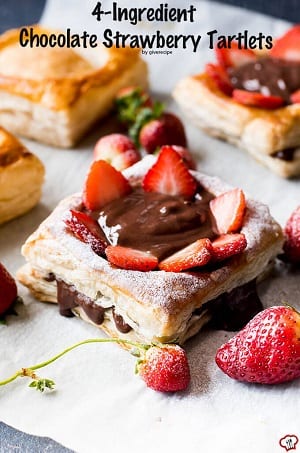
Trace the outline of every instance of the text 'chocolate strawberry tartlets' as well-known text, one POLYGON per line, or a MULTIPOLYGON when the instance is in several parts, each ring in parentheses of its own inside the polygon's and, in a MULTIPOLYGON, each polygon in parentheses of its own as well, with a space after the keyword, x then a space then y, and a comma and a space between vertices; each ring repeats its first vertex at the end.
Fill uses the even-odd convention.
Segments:
MULTIPOLYGON (((148 156, 122 173, 103 160, 93 162, 85 181, 82 193, 73 195, 62 201, 53 212, 27 240, 22 251, 28 263, 19 270, 18 279, 30 289, 39 300, 58 303, 61 314, 65 316, 76 315, 97 326, 114 337, 137 341, 166 343, 173 342, 181 344, 208 322, 222 301, 224 306, 232 304, 241 308, 244 303, 247 319, 234 320, 234 327, 242 327, 260 308, 250 295, 255 292, 255 279, 261 274, 282 248, 283 236, 280 228, 263 204, 247 199, 241 189, 229 187, 218 179, 189 170, 176 147, 164 146, 157 157, 148 156), (252 298, 256 306, 250 307, 252 298)), ((222 327, 230 328, 230 314, 222 327)))

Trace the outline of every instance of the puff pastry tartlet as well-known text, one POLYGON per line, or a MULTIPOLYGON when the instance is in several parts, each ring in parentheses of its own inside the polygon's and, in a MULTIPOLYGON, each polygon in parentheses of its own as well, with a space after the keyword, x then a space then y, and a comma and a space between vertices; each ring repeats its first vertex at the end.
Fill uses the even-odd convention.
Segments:
POLYGON ((41 190, 44 177, 44 167, 40 160, 34 155, 18 140, 12 135, 0 126, 0 224, 19 216, 27 212, 37 204, 41 196, 41 190))
MULTIPOLYGON (((93 49, 87 49, 82 55, 67 47, 54 48, 48 47, 21 47, 19 43, 20 30, 12 30, 3 34, 0 38, 0 123, 10 131, 44 143, 59 147, 70 147, 76 143, 90 127, 94 123, 109 113, 113 106, 113 100, 118 90, 125 86, 138 84, 144 88, 147 84, 147 65, 140 57, 139 49, 123 48, 115 48, 107 49, 100 45, 93 49)), ((33 29, 35 34, 49 34, 54 32, 35 25, 33 29)))
POLYGON ((175 88, 174 97, 188 117, 198 126, 211 135, 228 141, 246 150, 260 162, 282 177, 291 177, 300 175, 300 60, 299 55, 300 27, 296 26, 279 39, 271 50, 257 53, 248 49, 239 48, 233 44, 231 49, 216 49, 218 64, 207 64, 204 73, 182 79, 175 88))
MULTIPOLYGON (((207 303, 253 280, 261 274, 282 248, 282 230, 271 217, 267 207, 256 201, 247 200, 242 216, 237 216, 230 230, 237 232, 219 236, 224 241, 238 238, 239 248, 229 250, 224 243, 219 249, 223 259, 216 252, 218 234, 214 234, 209 209, 211 199, 218 205, 218 197, 225 193, 232 195, 230 187, 216 178, 188 171, 176 151, 170 147, 163 147, 157 159, 153 156, 149 156, 123 172, 123 176, 102 160, 94 163, 87 178, 83 194, 75 194, 62 201, 53 212, 28 239, 21 250, 28 263, 18 271, 18 278, 40 301, 59 302, 61 314, 68 316, 75 314, 96 325, 114 337, 146 341, 173 342, 182 343, 197 332, 211 318, 207 303), (172 167, 171 173, 166 172, 158 193, 154 189, 160 184, 158 168, 163 166, 172 167), (113 179, 115 185, 108 192, 104 188, 113 179), (175 184, 177 188, 168 183, 180 174, 175 184), (96 189, 101 174, 101 191, 96 189), (102 200, 100 206, 97 201, 98 196, 102 200), (178 187, 181 195, 176 195, 178 187)), ((233 193, 240 194, 241 190, 235 189, 233 193)))

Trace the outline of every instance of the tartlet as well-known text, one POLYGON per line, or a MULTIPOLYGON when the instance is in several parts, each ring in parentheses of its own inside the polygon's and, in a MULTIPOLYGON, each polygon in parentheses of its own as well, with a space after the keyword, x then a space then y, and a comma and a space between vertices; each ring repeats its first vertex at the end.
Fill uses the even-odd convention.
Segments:
MULTIPOLYGON (((116 93, 123 87, 136 84, 143 87, 147 86, 147 65, 140 57, 140 50, 128 48, 120 49, 115 48, 107 49, 101 45, 93 49, 88 49, 82 54, 66 47, 21 47, 19 43, 20 30, 16 29, 4 33, 0 38, 0 123, 10 131, 44 143, 59 147, 72 147, 96 121, 101 119, 111 111, 116 93)), ((38 26, 33 26, 34 34, 50 34, 55 32, 38 26)))
POLYGON ((239 49, 234 43, 231 49, 216 49, 218 64, 207 64, 204 73, 186 77, 177 84, 174 91, 174 97, 187 116, 199 127, 209 134, 234 144, 247 151, 256 159, 277 174, 286 178, 300 175, 300 59, 299 54, 300 26, 296 26, 279 39, 271 50, 257 53, 248 49, 239 49))
POLYGON ((0 126, 0 224, 8 221, 25 213, 34 207, 40 199, 44 175, 44 166, 38 157, 33 154, 16 138, 0 126))
POLYGON ((163 195, 161 205, 160 196, 151 187, 150 181, 157 181, 157 167, 167 154, 177 162, 173 174, 185 164, 171 147, 163 147, 158 158, 149 156, 115 177, 114 171, 101 161, 94 163, 88 176, 83 193, 75 194, 62 201, 53 212, 27 240, 21 251, 28 262, 18 271, 18 278, 40 301, 60 303, 60 313, 66 316, 76 315, 96 325, 113 337, 139 340, 144 342, 183 343, 198 331, 212 316, 206 304, 252 281, 262 274, 281 249, 283 240, 281 228, 270 215, 268 208, 261 203, 247 199, 241 223, 230 230, 234 232, 224 236, 243 238, 243 247, 220 260, 216 259, 214 244, 219 236, 211 218, 210 203, 225 193, 233 192, 229 186, 217 178, 184 169, 180 181, 186 180, 187 173, 197 188, 193 195, 163 195), (99 182, 102 189, 99 193, 103 200, 107 180, 115 179, 115 187, 122 188, 122 195, 104 204, 100 209, 95 203, 96 190, 93 184, 99 175, 93 175, 97 166, 101 170, 108 168, 109 178, 105 176, 99 182), (202 246, 203 241, 205 245, 195 262, 193 256, 178 261, 177 255, 195 243, 202 246), (192 216, 197 225, 190 224, 186 209, 192 209, 197 202, 196 217, 192 216), (143 206, 136 222, 128 217, 140 202, 143 206), (87 234, 86 225, 92 231, 98 228, 99 244, 94 242, 94 234, 87 234), (90 216, 80 230, 76 222, 90 216), (149 205, 147 199, 154 196, 153 204, 149 205), (112 214, 117 216, 115 222, 111 222, 112 214), (117 236, 120 229, 127 234, 117 236), (166 234, 167 240, 157 240, 166 234), (189 231, 193 231, 193 237, 188 238, 189 231), (100 221, 96 227, 93 218, 100 221), (137 197, 135 204, 130 198, 137 197), (184 229, 183 243, 181 235, 184 229))

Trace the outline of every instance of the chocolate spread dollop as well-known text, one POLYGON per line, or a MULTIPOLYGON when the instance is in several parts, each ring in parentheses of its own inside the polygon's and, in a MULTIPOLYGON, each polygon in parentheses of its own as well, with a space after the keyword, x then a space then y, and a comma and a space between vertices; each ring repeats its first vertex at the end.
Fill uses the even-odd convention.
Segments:
POLYGON ((229 70, 230 79, 234 88, 255 92, 259 92, 265 95, 272 95, 282 97, 286 103, 290 103, 290 95, 297 90, 300 89, 300 62, 286 60, 268 57, 263 57, 251 62, 229 70))
POLYGON ((191 201, 179 196, 167 195, 154 192, 145 192, 140 188, 136 188, 128 195, 107 204, 99 214, 99 222, 109 242, 114 245, 119 245, 149 252, 161 259, 179 250, 201 238, 214 238, 209 211, 209 201, 213 198, 212 194, 203 190, 191 201))

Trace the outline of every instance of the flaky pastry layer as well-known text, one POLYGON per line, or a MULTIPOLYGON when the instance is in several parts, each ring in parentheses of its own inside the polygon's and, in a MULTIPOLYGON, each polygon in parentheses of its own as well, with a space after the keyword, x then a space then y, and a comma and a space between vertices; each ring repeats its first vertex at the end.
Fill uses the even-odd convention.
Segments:
POLYGON ((185 113, 195 124, 211 135, 228 141, 246 150, 260 162, 282 177, 291 177, 300 175, 300 152, 296 151, 293 161, 287 161, 271 156, 277 152, 291 148, 300 148, 300 104, 291 105, 275 110, 269 110, 251 107, 240 104, 224 94, 217 88, 212 80, 205 74, 183 78, 174 89, 174 97, 185 113))
POLYGON ((1 224, 27 212, 37 204, 41 196, 42 185, 44 178, 44 167, 40 160, 34 155, 28 151, 22 143, 0 126, 0 224, 1 224))
MULTIPOLYGON (((50 285, 52 290, 50 295, 49 284, 41 276, 46 277, 51 272, 68 284, 74 285, 78 292, 82 293, 101 305, 109 304, 115 307, 116 313, 121 315, 126 323, 130 325, 138 338, 146 341, 177 342, 181 343, 197 332, 203 323, 203 318, 195 317, 195 310, 216 297, 254 279, 266 268, 268 264, 281 250, 283 239, 281 228, 271 217, 267 207, 253 200, 247 200, 247 210, 242 231, 246 235, 248 246, 244 252, 227 261, 223 266, 214 271, 186 272, 177 273, 160 271, 142 272, 119 269, 109 264, 107 260, 96 255, 87 244, 81 242, 66 231, 64 220, 70 208, 77 209, 82 208, 81 195, 77 194, 63 200, 52 213, 28 239, 21 250, 29 264, 19 271, 18 277, 22 283, 30 289, 39 300, 56 302, 55 284, 50 285)), ((230 187, 218 179, 196 172, 192 173, 205 189, 216 195, 226 192, 230 187)), ((154 157, 150 156, 124 172, 133 184, 137 183, 154 162, 154 157)), ((105 330, 118 336, 118 331, 112 332, 103 325, 105 330)))
MULTIPOLYGON (((19 44, 19 30, 12 30, 3 34, 0 38, 0 122, 11 131, 48 144, 60 147, 70 147, 78 141, 91 125, 109 113, 113 106, 114 97, 120 88, 129 85, 147 86, 147 65, 140 57, 139 49, 123 48, 115 48, 107 49, 100 45, 95 49, 91 49, 82 55, 69 48, 22 48, 19 44)), ((38 34, 44 33, 48 35, 54 31, 35 26, 33 31, 38 34)))

